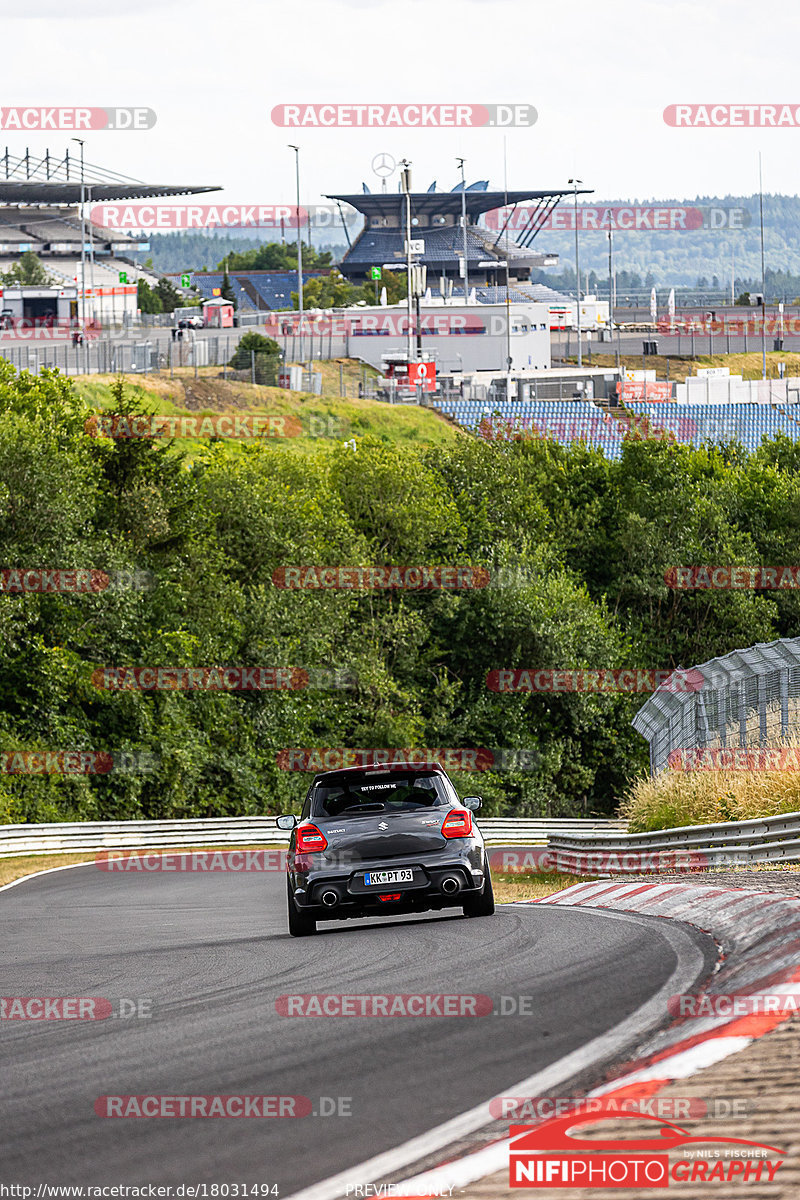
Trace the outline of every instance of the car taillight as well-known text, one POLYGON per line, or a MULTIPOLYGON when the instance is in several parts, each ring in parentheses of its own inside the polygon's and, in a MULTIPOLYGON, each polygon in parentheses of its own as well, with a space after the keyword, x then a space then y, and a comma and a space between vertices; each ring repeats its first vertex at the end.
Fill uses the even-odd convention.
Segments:
POLYGON ((394 893, 392 894, 385 894, 379 896, 379 900, 383 902, 390 901, 399 901, 401 898, 401 893, 394 893))
POLYGON ((297 830, 295 852, 301 854, 323 851, 327 848, 327 840, 319 829, 313 824, 299 826, 297 830))
POLYGON ((454 810, 447 815, 441 829, 442 835, 448 839, 452 838, 471 837, 473 832, 471 811, 467 810, 454 810))

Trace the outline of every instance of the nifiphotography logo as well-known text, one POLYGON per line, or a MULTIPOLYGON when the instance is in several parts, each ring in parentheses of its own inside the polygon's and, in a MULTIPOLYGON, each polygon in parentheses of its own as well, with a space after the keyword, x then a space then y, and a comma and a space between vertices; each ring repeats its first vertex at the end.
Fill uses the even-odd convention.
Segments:
POLYGON ((673 1182, 771 1183, 784 1161, 785 1152, 773 1146, 742 1139, 704 1135, 697 1138, 683 1128, 659 1118, 621 1111, 606 1104, 601 1111, 589 1114, 573 1114, 550 1120, 539 1126, 511 1125, 509 1180, 511 1188, 590 1188, 607 1187, 666 1188, 673 1182), (570 1136, 571 1132, 604 1120, 649 1121, 656 1126, 653 1137, 611 1138, 570 1136))

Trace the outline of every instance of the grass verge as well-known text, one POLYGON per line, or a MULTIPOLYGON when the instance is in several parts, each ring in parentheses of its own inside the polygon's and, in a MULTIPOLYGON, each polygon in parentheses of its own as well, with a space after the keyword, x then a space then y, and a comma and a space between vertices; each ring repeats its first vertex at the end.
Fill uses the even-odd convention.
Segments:
MULTIPOLYGON (((365 398, 341 398, 331 388, 331 394, 319 396, 222 378, 218 367, 200 369, 197 379, 191 369, 176 370, 174 380, 162 375, 125 381, 126 394, 144 409, 161 415, 212 416, 216 414, 259 413, 297 418, 303 431, 297 436, 268 438, 270 444, 280 445, 289 452, 304 453, 324 447, 330 448, 354 437, 372 436, 386 443, 428 446, 443 445, 468 435, 431 409, 413 405, 395 405, 365 398)), ((114 411, 115 405, 110 389, 118 377, 97 375, 72 379, 76 392, 96 411, 114 411)), ((176 438, 174 442, 186 450, 208 444, 207 439, 176 438)), ((229 439, 232 448, 245 443, 229 439)))

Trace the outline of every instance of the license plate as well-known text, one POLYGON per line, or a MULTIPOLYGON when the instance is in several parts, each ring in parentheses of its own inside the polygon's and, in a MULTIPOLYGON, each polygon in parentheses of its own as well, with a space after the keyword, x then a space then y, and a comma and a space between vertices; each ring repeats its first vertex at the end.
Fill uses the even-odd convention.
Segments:
POLYGON ((364 878, 365 885, 370 886, 381 886, 399 883, 409 883, 413 882, 413 869, 400 869, 365 873, 364 878))

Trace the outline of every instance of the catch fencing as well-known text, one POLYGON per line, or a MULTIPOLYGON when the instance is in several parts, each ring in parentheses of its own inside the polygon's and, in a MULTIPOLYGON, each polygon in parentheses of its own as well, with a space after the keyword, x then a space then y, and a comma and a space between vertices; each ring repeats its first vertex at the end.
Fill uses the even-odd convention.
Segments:
POLYGON ((795 738, 800 726, 800 638, 778 640, 735 651, 691 668, 699 684, 693 691, 679 693, 666 686, 657 690, 638 711, 632 722, 634 729, 649 741, 651 771, 655 773, 668 767, 672 756, 697 749, 762 748, 785 745, 795 738))

